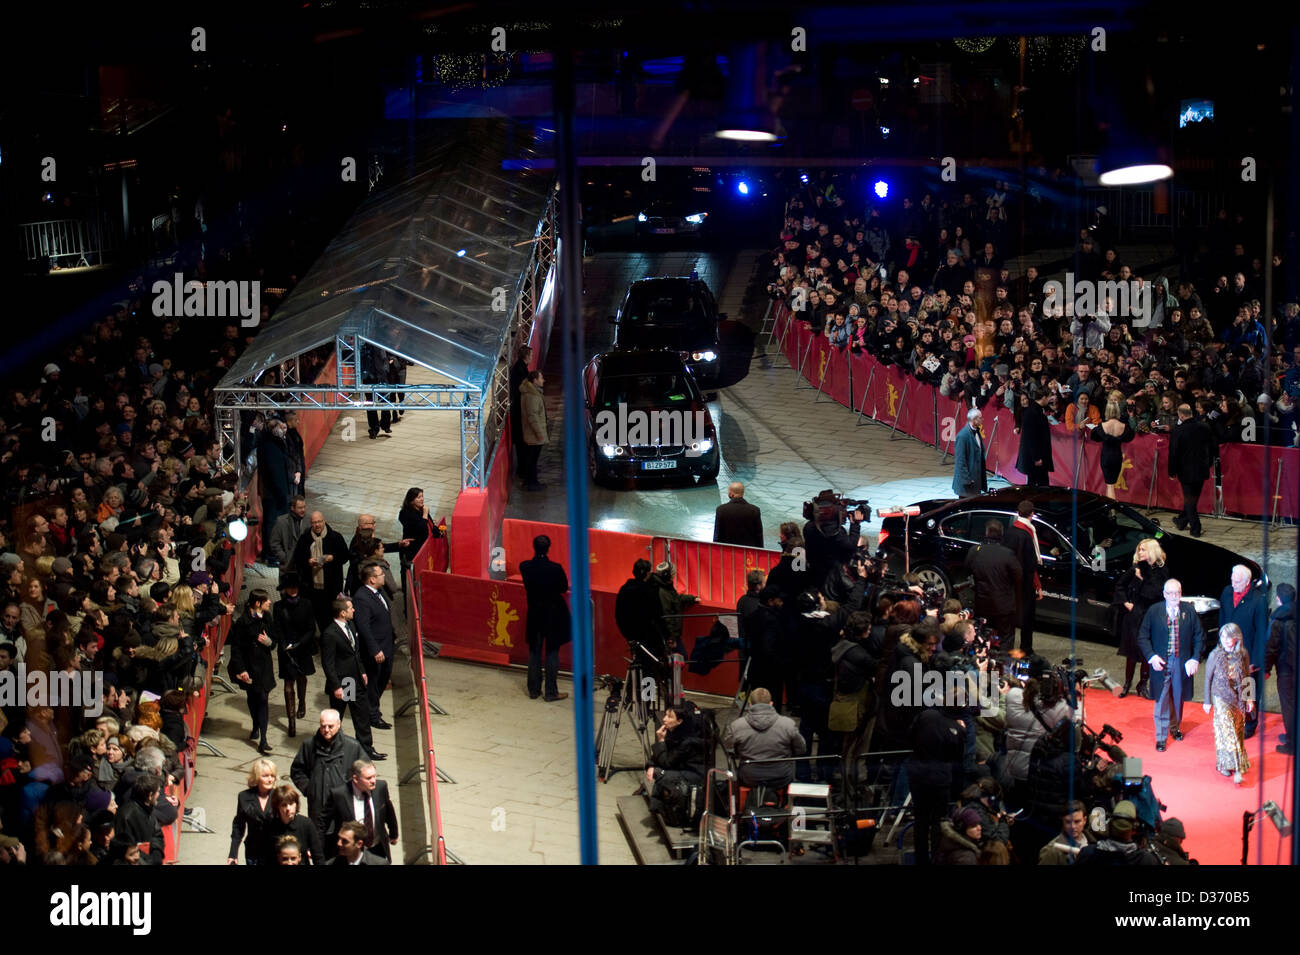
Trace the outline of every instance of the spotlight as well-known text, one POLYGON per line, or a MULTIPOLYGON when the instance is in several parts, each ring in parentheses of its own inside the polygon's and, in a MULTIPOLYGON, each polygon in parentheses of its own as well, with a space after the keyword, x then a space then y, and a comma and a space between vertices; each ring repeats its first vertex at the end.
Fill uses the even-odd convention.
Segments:
POLYGON ((1284 837, 1290 834, 1291 830, 1291 824, 1285 815, 1284 811, 1279 807, 1275 801, 1270 800, 1262 806, 1262 811, 1273 823, 1277 829, 1280 835, 1284 837))
POLYGON ((466 249, 461 248, 456 253, 457 257, 462 257, 466 255, 466 249))
POLYGON ((237 542, 241 542, 247 538, 248 532, 248 526, 243 519, 237 519, 230 522, 228 526, 228 532, 231 539, 237 542))
POLYGON ((809 182, 809 175, 805 172, 800 173, 800 179, 801 183, 806 184, 809 182))
POLYGON ((1104 186, 1121 186, 1146 184, 1171 178, 1175 173, 1169 165, 1157 163, 1117 166, 1100 173, 1099 183, 1104 186))
POLYGON ((887 198, 889 191, 889 184, 883 180, 877 180, 873 186, 874 193, 877 197, 882 199, 887 198))
POLYGON ((742 195, 749 195, 750 188, 747 182, 742 180, 737 183, 737 191, 742 195))

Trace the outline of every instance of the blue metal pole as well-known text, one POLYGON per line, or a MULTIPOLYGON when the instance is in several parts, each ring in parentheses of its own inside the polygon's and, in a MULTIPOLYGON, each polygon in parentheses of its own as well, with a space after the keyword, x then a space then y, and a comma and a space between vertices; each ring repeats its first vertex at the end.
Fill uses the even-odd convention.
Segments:
POLYGON ((564 430, 564 461, 571 562, 570 573, 573 658, 573 693, 581 864, 598 865, 595 776, 596 768, 593 709, 594 689, 594 649, 588 537, 588 507, 582 370, 584 357, 584 334, 581 311, 582 270, 580 231, 579 183, 573 117, 574 100, 572 51, 562 45, 555 51, 554 90, 560 247, 557 310, 563 342, 564 430))

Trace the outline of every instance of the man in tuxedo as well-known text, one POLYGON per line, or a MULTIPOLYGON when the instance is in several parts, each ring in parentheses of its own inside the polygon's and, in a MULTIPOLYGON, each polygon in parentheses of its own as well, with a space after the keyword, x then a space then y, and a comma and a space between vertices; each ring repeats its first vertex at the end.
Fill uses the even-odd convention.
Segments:
POLYGON ((1183 702, 1192 698, 1194 691, 1193 678, 1199 667, 1199 657, 1204 634, 1199 618, 1191 608, 1181 603, 1182 589, 1180 581, 1171 577, 1164 585, 1164 603, 1153 605, 1148 611, 1141 625, 1138 638, 1139 651, 1151 666, 1150 687, 1154 700, 1154 720, 1157 751, 1166 751, 1168 735, 1179 741, 1183 739, 1180 725, 1183 702))
POLYGON ((1202 529, 1197 507, 1203 486, 1210 473, 1213 438, 1208 425, 1204 421, 1193 418, 1190 406, 1184 403, 1179 405, 1177 411, 1179 422, 1171 432, 1168 475, 1178 480, 1182 489, 1183 501, 1183 512, 1173 520, 1179 531, 1190 527, 1192 536, 1201 537, 1202 529))
POLYGON ((353 596, 355 611, 354 624, 361 637, 368 676, 368 691, 371 727, 390 730, 393 726, 382 718, 381 699, 393 672, 394 636, 391 605, 383 591, 384 567, 380 560, 363 565, 361 572, 362 585, 353 596))
MULTIPOLYGON (((350 782, 337 787, 331 791, 327 808, 330 831, 338 830, 346 822, 359 822, 364 826, 363 845, 367 852, 391 862, 390 846, 398 843, 398 823, 395 809, 390 799, 386 782, 379 780, 373 762, 360 760, 352 764, 350 782)), ((325 846, 338 848, 336 839, 326 839, 325 846)))
POLYGON ((744 483, 736 481, 730 484, 728 491, 728 502, 718 507, 715 512, 714 541, 729 544, 763 548, 763 532, 760 509, 744 499, 744 483))
POLYGON ((570 640, 570 612, 565 596, 570 588, 564 568, 547 557, 551 541, 545 534, 534 538, 534 558, 520 563, 520 570, 527 597, 526 639, 530 649, 530 658, 526 690, 533 700, 542 694, 542 660, 545 653, 545 701, 550 702, 566 698, 569 694, 557 692, 558 657, 560 648, 570 640))
POLYGON ((361 641, 353 623, 354 611, 353 602, 347 598, 337 598, 333 603, 333 620, 321 633, 321 657, 326 683, 326 692, 337 708, 348 707, 357 741, 372 760, 382 760, 387 758, 386 754, 377 752, 374 747, 371 729, 367 685, 368 680, 361 641))
POLYGON ((349 821, 340 826, 335 844, 337 855, 330 864, 335 865, 389 865, 388 860, 371 852, 365 851, 365 827, 361 822, 349 821))
POLYGON ((980 430, 982 423, 982 414, 978 408, 972 408, 967 413, 967 426, 958 433, 955 444, 953 489, 959 498, 974 496, 987 490, 987 480, 985 468, 985 443, 980 430))
POLYGON ((1021 434, 1016 469, 1026 475, 1026 485, 1032 487, 1050 487, 1050 473, 1053 469, 1052 449, 1050 427, 1045 410, 1050 394, 1046 389, 1040 389, 1024 410, 1021 423, 1021 434))
MULTIPOLYGON (((1039 571, 1042 562, 1036 533, 1032 520, 1034 512, 1032 501, 1025 499, 1018 506, 1018 516, 1004 536, 1004 545, 1014 553, 1023 570, 1020 591, 1020 648, 1026 656, 1032 655, 1034 630, 1036 623, 1036 604, 1042 595, 1041 581, 1039 571)), ((1013 649, 1009 640, 1001 649, 1007 650, 1013 649)))

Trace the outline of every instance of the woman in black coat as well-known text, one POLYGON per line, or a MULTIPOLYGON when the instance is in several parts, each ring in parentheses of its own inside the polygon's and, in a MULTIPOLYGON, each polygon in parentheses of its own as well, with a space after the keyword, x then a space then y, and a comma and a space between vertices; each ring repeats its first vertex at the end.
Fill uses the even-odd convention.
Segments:
POLYGON ((1138 646, 1138 635, 1143 618, 1150 607, 1163 600, 1163 587, 1169 576, 1165 563, 1165 555, 1159 543, 1152 538, 1140 541, 1135 552, 1133 567, 1124 573, 1116 584, 1115 599, 1120 639, 1118 654, 1127 658, 1125 679, 1121 697, 1127 696, 1136 666, 1141 665, 1139 682, 1137 688, 1139 695, 1148 696, 1149 667, 1138 646))
POLYGON ((296 737, 296 719, 305 717, 308 676, 315 673, 314 656, 317 630, 315 615, 311 602, 299 596, 299 576, 292 570, 282 572, 279 587, 281 598, 274 606, 273 618, 280 637, 278 649, 280 677, 283 681, 288 724, 288 737, 296 737))
POLYGON ((292 785, 284 784, 276 788, 272 796, 265 829, 263 864, 277 865, 277 844, 284 835, 292 835, 298 842, 302 852, 307 856, 302 864, 323 865, 327 861, 322 848, 320 834, 308 816, 299 815, 300 795, 292 785))
POLYGON ((232 825, 231 843, 227 861, 227 865, 237 865, 240 841, 244 842, 246 864, 251 865, 265 864, 266 850, 266 825, 270 821, 272 793, 275 789, 278 772, 275 762, 265 758, 259 758, 253 762, 247 778, 248 788, 238 795, 236 811, 232 825))
POLYGON ((403 569, 410 566, 419 550, 431 534, 435 537, 442 537, 441 532, 436 525, 432 523, 424 498, 424 491, 416 486, 408 489, 398 516, 402 531, 400 550, 403 569))
POLYGON ((273 752, 267 740, 269 694, 276 686, 273 664, 272 650, 278 642, 278 632, 272 617, 270 596, 265 590, 257 589, 250 592, 245 611, 232 627, 229 640, 231 653, 228 671, 232 679, 241 685, 247 694, 249 711, 254 724, 249 739, 259 741, 258 751, 265 755, 273 752))
POLYGON ((653 811, 662 811, 664 807, 662 796, 680 782, 695 785, 704 784, 708 765, 708 753, 702 725, 692 702, 686 701, 681 704, 668 707, 661 726, 656 731, 657 740, 652 749, 651 764, 646 773, 647 785, 651 787, 651 807, 653 811))

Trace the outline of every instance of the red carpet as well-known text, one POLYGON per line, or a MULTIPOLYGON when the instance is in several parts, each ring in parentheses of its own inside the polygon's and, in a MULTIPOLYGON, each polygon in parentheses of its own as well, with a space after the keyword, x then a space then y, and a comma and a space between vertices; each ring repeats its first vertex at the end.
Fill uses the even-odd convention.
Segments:
MULTIPOLYGON (((1170 739, 1167 751, 1159 754, 1154 747, 1153 703, 1133 695, 1120 700, 1105 692, 1089 691, 1086 701, 1086 724, 1096 732, 1107 722, 1124 734, 1120 747, 1130 756, 1142 758, 1144 774, 1151 776, 1155 796, 1168 807, 1163 817, 1179 817, 1187 830, 1186 850, 1202 864, 1239 865, 1241 861, 1243 812, 1257 810, 1265 801, 1274 800, 1292 821, 1290 783, 1293 758, 1274 752, 1283 727, 1280 714, 1266 714, 1259 733, 1246 743, 1252 766, 1239 786, 1216 772, 1212 720, 1199 703, 1185 704, 1181 729, 1186 737, 1181 743, 1170 739)), ((1268 817, 1262 817, 1250 834, 1249 865, 1289 864, 1291 837, 1281 838, 1268 817)))

